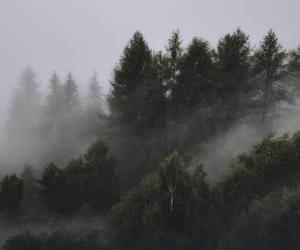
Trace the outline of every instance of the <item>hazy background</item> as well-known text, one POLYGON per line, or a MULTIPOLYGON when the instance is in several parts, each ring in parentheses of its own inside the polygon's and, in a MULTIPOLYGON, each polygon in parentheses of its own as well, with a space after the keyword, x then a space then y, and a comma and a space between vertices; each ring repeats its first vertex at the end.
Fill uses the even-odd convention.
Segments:
POLYGON ((112 69, 115 65, 124 47, 134 31, 141 30, 152 48, 156 50, 163 49, 172 30, 179 28, 186 43, 195 35, 207 38, 214 47, 218 39, 226 33, 231 32, 239 25, 250 37, 253 44, 257 44, 271 27, 275 30, 281 43, 287 48, 296 47, 300 42, 299 28, 300 18, 299 12, 300 6, 300 0, 223 0, 212 0, 208 1, 192 0, 98 0, 0 0, 0 108, 0 124, 2 124, 7 102, 20 72, 26 65, 31 65, 36 72, 39 83, 44 87, 48 84, 49 75, 55 70, 63 78, 67 72, 72 71, 81 88, 85 85, 95 69, 98 73, 103 90, 107 92, 112 69))

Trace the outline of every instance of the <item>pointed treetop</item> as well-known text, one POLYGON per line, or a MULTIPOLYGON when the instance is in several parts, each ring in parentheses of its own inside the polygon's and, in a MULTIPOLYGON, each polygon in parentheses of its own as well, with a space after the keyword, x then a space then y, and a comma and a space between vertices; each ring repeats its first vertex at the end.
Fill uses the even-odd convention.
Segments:
POLYGON ((102 92, 101 87, 99 83, 97 74, 95 71, 92 77, 91 77, 89 85, 88 100, 88 105, 92 108, 96 108, 101 109, 102 103, 102 92))
POLYGON ((78 88, 74 79, 71 73, 68 73, 66 82, 65 83, 64 87, 64 91, 66 102, 67 105, 76 106, 78 106, 80 103, 79 97, 78 88))
POLYGON ((177 31, 173 31, 170 38, 169 37, 168 44, 166 50, 169 57, 173 60, 175 60, 179 57, 180 57, 183 51, 182 47, 182 42, 179 30, 175 30, 177 31))

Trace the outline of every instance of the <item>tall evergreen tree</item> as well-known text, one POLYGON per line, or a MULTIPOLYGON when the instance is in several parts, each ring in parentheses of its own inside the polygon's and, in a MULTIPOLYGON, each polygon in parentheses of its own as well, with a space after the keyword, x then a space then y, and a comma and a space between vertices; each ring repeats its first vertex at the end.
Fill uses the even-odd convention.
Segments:
POLYGON ((151 61, 151 53, 145 40, 143 36, 140 32, 136 32, 133 37, 125 48, 122 56, 118 65, 114 71, 114 76, 112 82, 112 90, 111 94, 109 98, 109 103, 111 111, 113 117, 126 124, 131 123, 136 123, 140 118, 141 114, 136 110, 138 103, 136 102, 137 96, 135 92, 143 79, 146 70, 148 66, 151 61))
POLYGON ((99 112, 103 112, 103 105, 102 92, 101 87, 99 83, 97 73, 95 72, 90 80, 89 87, 88 97, 87 104, 88 108, 99 112))
POLYGON ((11 155, 9 164, 22 166, 26 162, 35 162, 39 144, 39 133, 41 109, 41 95, 38 89, 38 85, 35 74, 29 66, 22 73, 12 97, 8 112, 8 119, 6 125, 4 143, 5 147, 2 153, 5 155, 11 155), (12 155, 17 151, 17 155, 12 155))
POLYGON ((14 218, 20 215, 21 211, 21 203, 23 196, 23 181, 15 175, 8 175, 3 178, 1 182, 0 189, 0 211, 1 211, 6 215, 4 216, 9 216, 10 218, 14 218))
POLYGON ((78 110, 80 106, 80 100, 79 95, 78 88, 74 79, 71 73, 70 72, 67 76, 66 83, 65 81, 64 87, 65 105, 66 109, 70 111, 78 110))
POLYGON ((212 51, 207 41, 198 38, 194 38, 187 48, 186 52, 182 55, 182 59, 180 65, 180 71, 178 77, 178 83, 174 89, 173 100, 173 104, 175 105, 177 112, 180 111, 184 114, 188 114, 194 111, 201 104, 203 104, 209 100, 211 96, 213 85, 210 80, 210 76, 213 65, 212 56, 212 51))
POLYGON ((42 124, 43 124, 42 128, 40 132, 43 139, 46 143, 44 144, 49 144, 49 140, 53 135, 53 134, 57 128, 58 125, 62 118, 63 113, 64 101, 64 92, 63 87, 57 74, 54 72, 51 77, 49 83, 49 93, 47 97, 46 102, 43 113, 42 114, 42 124))
POLYGON ((64 99, 64 92, 63 87, 57 74, 54 72, 51 77, 49 86, 50 92, 48 96, 47 97, 47 101, 46 110, 47 116, 50 116, 50 119, 55 121, 58 117, 60 114, 62 110, 64 99))
POLYGON ((270 119, 271 109, 275 108, 277 103, 281 101, 286 99, 287 90, 285 84, 282 80, 285 74, 285 68, 284 61, 286 58, 286 54, 278 40, 276 35, 271 29, 261 43, 259 49, 255 51, 254 58, 254 69, 259 83, 260 95, 260 102, 259 104, 261 112, 261 118, 263 123, 270 119))
POLYGON ((213 60, 213 54, 208 42, 199 38, 194 38, 188 46, 185 52, 181 57, 179 64, 179 69, 177 78, 177 82, 174 86, 172 94, 171 105, 171 117, 174 122, 172 130, 177 134, 176 140, 172 139, 173 150, 177 150, 182 153, 189 151, 195 146, 194 142, 198 140, 203 141, 204 137, 209 135, 209 131, 206 129, 213 130, 211 125, 215 125, 217 123, 211 123, 211 119, 213 111, 215 85, 212 80, 213 60))
POLYGON ((236 31, 231 34, 227 34, 219 40, 216 53, 217 77, 217 81, 219 82, 218 91, 218 95, 221 101, 222 109, 225 116, 225 123, 227 120, 231 121, 247 114, 251 103, 250 68, 250 52, 251 50, 249 40, 249 36, 247 35, 238 28, 236 31))
POLYGON ((172 95, 173 90, 175 87, 178 79, 180 61, 183 53, 182 42, 180 34, 178 30, 174 31, 168 41, 168 44, 166 48, 166 71, 165 69, 166 75, 167 95, 173 96, 172 95))
POLYGON ((39 187, 37 179, 35 175, 35 171, 33 167, 29 165, 25 165, 23 170, 21 174, 21 176, 23 183, 23 197, 21 205, 22 205, 22 209, 26 214, 30 216, 30 217, 35 215, 38 214, 39 210, 41 207, 39 203, 39 196, 38 198, 39 187))
POLYGON ((99 136, 99 134, 103 129, 105 122, 104 124, 105 117, 106 119, 103 97, 101 87, 99 83, 98 78, 96 72, 95 72, 89 82, 87 100, 86 99, 83 115, 83 121, 84 125, 82 129, 83 131, 82 132, 87 138, 94 140, 95 137, 99 136))
POLYGON ((32 133, 37 127, 40 113, 41 103, 41 95, 38 90, 38 85, 36 81, 36 77, 31 67, 27 67, 22 73, 16 89, 14 93, 11 101, 11 105, 9 111, 8 129, 15 134, 32 133))
POLYGON ((50 160, 58 164, 66 164, 71 158, 76 156, 82 148, 84 143, 83 135, 81 132, 83 126, 81 104, 77 85, 71 73, 68 73, 66 81, 62 86, 56 74, 53 75, 50 81, 50 93, 48 97, 43 120, 44 124, 46 125, 43 132, 42 132, 44 140, 43 147, 42 156, 40 157, 43 164, 47 164, 50 160))
POLYGON ((295 96, 299 97, 300 93, 300 45, 298 48, 293 50, 289 53, 288 62, 288 67, 287 69, 289 74, 288 81, 291 81, 292 85, 293 92, 295 96))

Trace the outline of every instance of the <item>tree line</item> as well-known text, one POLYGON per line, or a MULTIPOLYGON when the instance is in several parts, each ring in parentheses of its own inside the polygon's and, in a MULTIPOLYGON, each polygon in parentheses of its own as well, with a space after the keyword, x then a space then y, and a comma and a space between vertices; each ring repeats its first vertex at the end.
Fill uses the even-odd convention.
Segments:
POLYGON ((210 184, 201 165, 186 165, 178 153, 174 152, 156 167, 152 173, 144 177, 142 181, 125 193, 118 193, 118 180, 114 173, 114 159, 110 156, 107 146, 101 141, 95 142, 87 151, 83 158, 70 162, 66 168, 58 169, 53 163, 44 168, 40 177, 36 178, 32 173, 32 168, 27 167, 21 176, 12 175, 6 176, 1 180, 0 199, 0 211, 6 220, 22 225, 25 220, 35 224, 45 223, 52 218, 60 219, 82 217, 86 220, 95 220, 100 215, 104 216, 104 221, 100 231, 91 225, 89 229, 75 232, 64 230, 36 233, 25 231, 9 238, 2 248, 10 250, 21 249, 88 249, 219 249, 298 249, 300 241, 299 206, 300 202, 299 181, 300 174, 299 165, 300 161, 299 152, 300 135, 297 133, 292 136, 285 135, 280 137, 267 136, 260 143, 253 145, 250 151, 239 156, 221 180, 215 184, 210 184))
POLYGON ((0 187, 0 212, 9 223, 23 224, 29 223, 46 224, 50 220, 59 220, 84 216, 93 220, 99 216, 105 218, 101 230, 92 230, 76 234, 60 231, 44 233, 25 232, 9 238, 3 246, 5 250, 21 249, 78 249, 78 245, 85 249, 270 249, 297 249, 300 242, 298 234, 299 228, 299 135, 276 137, 268 134, 272 128, 272 122, 280 113, 282 105, 295 103, 299 93, 300 48, 289 51, 283 48, 274 32, 270 30, 255 49, 250 43, 250 38, 240 28, 219 39, 216 48, 212 48, 207 40, 196 37, 184 48, 179 31, 173 32, 164 50, 157 52, 151 50, 140 32, 136 32, 126 46, 111 78, 111 89, 104 102, 96 75, 90 81, 89 94, 83 103, 80 99, 78 86, 70 73, 63 84, 54 72, 50 81, 50 92, 43 106, 34 74, 31 69, 25 70, 12 100, 7 129, 7 148, 20 158, 22 164, 34 162, 35 168, 27 165, 21 173, 3 176, 0 187), (211 138, 225 131, 238 122, 252 123, 259 128, 264 139, 233 161, 229 170, 215 183, 210 183, 203 165, 198 161, 197 157, 211 138))
POLYGON ((22 73, 16 87, 11 99, 4 131, 4 135, 2 159, 1 165, 9 165, 17 170, 26 163, 31 164, 46 164, 51 161, 57 164, 64 164, 84 150, 90 141, 95 140, 101 124, 101 118, 104 114, 104 103, 101 89, 96 72, 91 78, 89 82, 87 94, 80 98, 78 87, 71 73, 68 74, 64 82, 63 82, 54 71, 49 81, 49 92, 44 99, 39 89, 35 74, 32 68, 28 67, 22 73), (18 152, 17 156, 14 152, 18 152))

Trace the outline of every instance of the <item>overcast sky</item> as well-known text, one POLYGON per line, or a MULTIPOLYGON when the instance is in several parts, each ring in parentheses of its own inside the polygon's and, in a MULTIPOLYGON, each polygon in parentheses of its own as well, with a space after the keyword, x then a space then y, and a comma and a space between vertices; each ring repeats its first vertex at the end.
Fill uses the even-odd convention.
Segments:
POLYGON ((136 30, 142 31, 151 48, 155 50, 163 49, 171 32, 176 29, 180 30, 185 43, 189 42, 193 36, 199 36, 205 38, 211 42, 212 46, 216 45, 218 38, 238 27, 250 35, 253 45, 258 44, 271 26, 277 34, 282 44, 287 48, 296 47, 300 42, 300 0, 165 0, 0 0, 0 118, 7 108, 6 104, 20 72, 27 65, 31 65, 37 74, 38 80, 44 88, 48 83, 49 75, 55 70, 64 79, 67 72, 72 71, 81 87, 86 84, 93 71, 97 70, 102 87, 107 91, 112 70, 122 52, 124 46, 136 30))

